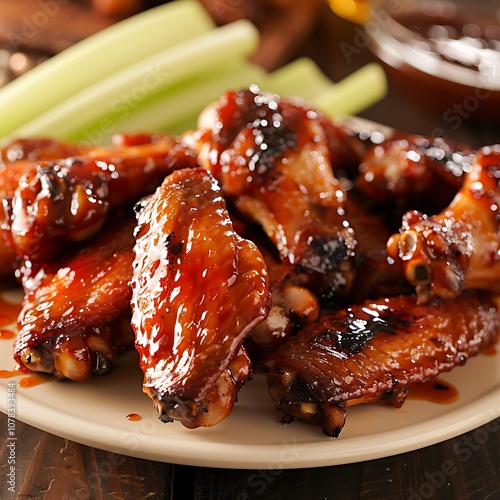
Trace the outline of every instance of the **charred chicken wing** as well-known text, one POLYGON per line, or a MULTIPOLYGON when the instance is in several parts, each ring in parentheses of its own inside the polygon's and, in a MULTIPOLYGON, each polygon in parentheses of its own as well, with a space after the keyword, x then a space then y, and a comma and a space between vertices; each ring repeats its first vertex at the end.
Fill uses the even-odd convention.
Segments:
POLYGON ((324 304, 332 303, 349 289, 353 274, 352 261, 355 239, 344 213, 343 206, 345 195, 339 182, 333 174, 329 145, 324 118, 301 101, 282 99, 275 95, 266 94, 256 87, 246 91, 229 92, 201 118, 198 136, 189 138, 199 152, 201 164, 218 179, 228 200, 248 219, 259 224, 277 249, 282 261, 286 263, 296 284, 308 287, 319 296, 324 304))
POLYGON ((500 146, 488 146, 478 151, 476 161, 464 178, 464 184, 447 208, 435 216, 429 216, 417 211, 410 211, 405 214, 400 232, 389 239, 387 246, 389 255, 402 263, 406 279, 415 287, 420 302, 425 302, 435 295, 447 300, 452 300, 459 296, 465 288, 479 288, 496 293, 500 291, 500 146))
POLYGON ((277 409, 305 421, 319 425, 327 435, 337 437, 344 426, 348 404, 375 401, 386 395, 390 396, 394 405, 401 406, 410 384, 428 379, 465 363, 467 359, 497 341, 500 327, 500 318, 494 303, 487 296, 463 295, 454 302, 448 303, 436 299, 429 305, 418 305, 415 297, 411 295, 383 298, 346 308, 333 315, 323 316, 280 347, 269 359, 268 385, 277 409))

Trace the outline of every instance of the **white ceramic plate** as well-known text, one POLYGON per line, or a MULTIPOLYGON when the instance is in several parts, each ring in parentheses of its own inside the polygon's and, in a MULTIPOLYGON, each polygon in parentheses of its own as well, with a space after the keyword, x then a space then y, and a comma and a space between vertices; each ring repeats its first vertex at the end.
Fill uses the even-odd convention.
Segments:
MULTIPOLYGON (((38 386, 23 388, 17 386, 20 377, 0 380, 0 410, 6 413, 8 382, 16 382, 16 409, 18 419, 42 430, 91 446, 127 455, 171 463, 230 468, 258 468, 271 469, 314 467, 350 463, 379 458, 413 450, 437 443, 474 429, 500 416, 500 356, 498 348, 496 354, 483 354, 440 378, 449 382, 459 390, 459 400, 446 405, 408 399, 401 409, 374 404, 349 408, 346 425, 338 439, 327 438, 318 428, 297 421, 287 425, 280 424, 281 414, 275 411, 262 374, 258 375, 243 388, 237 405, 231 416, 214 428, 189 430, 177 423, 164 424, 159 421, 148 397, 141 390, 142 379, 135 352, 131 352, 121 358, 112 372, 84 383, 48 381, 38 386), (126 416, 133 413, 141 415, 140 421, 129 421, 126 416)), ((13 370, 12 341, 0 340, 0 370, 13 370)))

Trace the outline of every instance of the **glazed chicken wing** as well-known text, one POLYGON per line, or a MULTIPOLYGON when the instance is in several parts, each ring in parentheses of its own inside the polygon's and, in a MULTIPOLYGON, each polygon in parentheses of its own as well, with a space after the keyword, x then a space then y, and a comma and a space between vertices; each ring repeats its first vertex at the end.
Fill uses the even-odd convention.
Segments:
POLYGON ((475 159, 475 152, 468 146, 439 138, 429 138, 422 136, 409 135, 400 137, 385 141, 369 149, 359 166, 359 175, 356 179, 356 187, 368 197, 376 202, 406 209, 421 209, 425 206, 427 213, 435 213, 443 209, 452 199, 460 188, 466 173, 470 171, 475 159))
MULTIPOLYGON (((82 144, 72 144, 44 138, 27 138, 12 140, 0 149, 0 200, 11 197, 18 185, 19 180, 29 169, 34 168, 34 162, 62 158, 77 154, 82 154, 88 151, 89 147, 82 144)), ((16 265, 16 252, 2 234, 0 238, 0 278, 12 278, 16 265)), ((4 221, 4 209, 0 202, 0 221, 4 221)))
POLYGON ((77 381, 84 381, 94 373, 101 374, 111 369, 118 352, 133 345, 133 333, 130 325, 131 309, 130 305, 131 293, 129 284, 132 274, 135 217, 132 215, 110 219, 100 234, 85 247, 69 251, 56 260, 35 267, 29 260, 20 269, 21 279, 26 294, 18 321, 19 334, 15 342, 14 355, 20 366, 30 371, 52 373, 57 378, 65 378, 77 381))
POLYGON ((135 346, 143 376, 143 387, 163 422, 178 421, 187 428, 212 427, 230 415, 240 390, 257 365, 268 370, 267 383, 276 407, 290 419, 295 417, 320 426, 326 435, 337 437, 345 424, 348 405, 386 400, 400 407, 410 386, 456 367, 498 340, 500 325, 497 297, 500 292, 500 145, 473 151, 468 146, 387 130, 383 133, 354 126, 352 121, 339 125, 298 98, 281 98, 252 86, 247 90, 230 91, 201 115, 198 130, 179 137, 142 133, 118 136, 109 149, 64 143, 48 139, 20 139, 0 149, 0 218, 3 238, 0 242, 0 277, 16 274, 25 291, 13 356, 23 370, 49 373, 60 379, 82 381, 111 369, 120 351, 135 346), (392 235, 404 214, 401 232, 392 235))
POLYGON ((307 327, 279 348, 269 359, 268 386, 277 408, 287 414, 320 426, 327 435, 337 437, 344 426, 348 404, 363 402, 373 402, 386 395, 391 396, 393 405, 400 406, 404 400, 409 384, 426 380, 466 362, 467 358, 496 343, 500 330, 500 318, 493 301, 483 295, 463 295, 450 304, 437 299, 429 305, 418 305, 414 296, 404 295, 387 299, 383 298, 346 308, 333 315, 321 317, 319 321, 307 327))
POLYGON ((122 145, 107 149, 92 149, 85 154, 52 161, 39 162, 22 176, 11 198, 4 198, 3 203, 5 214, 3 228, 7 239, 18 255, 36 261, 48 260, 58 254, 67 242, 82 241, 98 231, 109 213, 134 203, 141 197, 154 191, 166 175, 176 168, 196 166, 196 158, 173 138, 151 136, 150 142, 133 145, 122 145))
POLYGON ((306 324, 318 318, 321 308, 318 297, 308 289, 290 281, 287 266, 278 260, 262 241, 262 239, 253 234, 248 238, 256 243, 264 258, 270 278, 270 284, 272 295, 272 306, 267 317, 253 329, 246 345, 250 352, 253 360, 257 360, 264 353, 272 352, 282 343, 295 334, 297 330, 306 324))
POLYGON ((355 232, 357 241, 356 249, 357 271, 349 294, 345 300, 349 303, 359 303, 370 298, 387 297, 411 292, 411 288, 403 276, 401 263, 389 258, 386 248, 386 244, 391 232, 381 218, 371 212, 364 204, 356 192, 349 192, 345 205, 346 215, 355 232))
POLYGON ((138 227, 136 234, 134 270, 132 284, 132 322, 144 377, 143 389, 151 398, 163 421, 178 420, 188 427, 212 426, 227 416, 232 410, 238 390, 251 373, 250 361, 242 346, 252 329, 267 316, 271 304, 268 272, 257 246, 236 234, 228 214, 222 192, 212 175, 203 169, 183 169, 169 175, 155 193, 137 205, 138 227))
POLYGON ((4 147, 0 148, 0 166, 14 163, 18 164, 22 163, 27 164, 38 161, 58 159, 81 155, 87 153, 91 148, 90 144, 78 143, 72 143, 49 138, 37 137, 39 138, 20 138, 9 141, 4 147))
POLYGON ((416 211, 410 211, 405 214, 400 232, 391 237, 387 245, 389 255, 402 263, 405 276, 409 283, 416 287, 419 302, 425 302, 435 295, 447 300, 453 300, 466 288, 479 288, 496 293, 500 291, 500 146, 485 147, 478 151, 476 162, 465 176, 463 186, 446 209, 434 216, 428 216, 416 211))
POLYGON ((199 152, 201 164, 217 178, 227 198, 247 219, 259 224, 272 242, 296 283, 309 288, 320 297, 323 303, 330 303, 349 289, 353 274, 352 261, 355 238, 343 212, 345 193, 332 171, 328 138, 323 125, 326 119, 300 101, 284 100, 253 87, 248 91, 229 92, 213 107, 202 116, 197 137, 186 137, 199 152))

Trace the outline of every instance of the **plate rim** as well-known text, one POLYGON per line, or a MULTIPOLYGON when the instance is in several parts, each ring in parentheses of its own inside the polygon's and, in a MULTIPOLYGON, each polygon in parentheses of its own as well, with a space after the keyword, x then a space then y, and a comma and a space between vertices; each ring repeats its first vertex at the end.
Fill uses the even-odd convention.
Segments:
MULTIPOLYGON (((360 436, 348 437, 341 445, 342 433, 338 441, 319 434, 317 441, 298 443, 294 441, 268 444, 217 443, 209 439, 185 439, 175 436, 157 436, 137 431, 142 440, 141 445, 134 449, 119 443, 125 429, 102 424, 102 421, 88 420, 83 416, 64 411, 52 405, 45 406, 27 393, 31 388, 16 391, 17 410, 16 419, 41 430, 78 443, 111 452, 139 458, 175 464, 232 469, 291 469, 320 467, 358 463, 418 450, 454 438, 487 424, 500 417, 500 404, 494 406, 491 402, 500 401, 500 384, 491 391, 432 418, 409 426, 376 433, 376 439, 360 436), (169 448, 160 446, 170 443, 183 445, 169 448), (346 446, 352 448, 346 454, 346 446), (84 428, 85 432, 74 430, 84 428)), ((0 380, 0 385, 6 388, 8 383, 14 381, 17 385, 18 377, 0 380)), ((0 400, 0 410, 7 415, 6 397, 0 400)), ((298 421, 289 425, 309 425, 298 421)), ((416 408, 422 402, 412 401, 416 408)), ((168 425, 181 425, 177 422, 168 425)))

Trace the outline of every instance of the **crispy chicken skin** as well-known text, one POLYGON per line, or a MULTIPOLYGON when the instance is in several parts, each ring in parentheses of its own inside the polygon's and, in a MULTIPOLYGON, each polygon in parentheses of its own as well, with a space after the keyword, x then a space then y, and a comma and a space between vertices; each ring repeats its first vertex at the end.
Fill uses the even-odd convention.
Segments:
POLYGON ((151 136, 149 143, 142 140, 133 145, 122 144, 108 149, 93 148, 85 154, 51 161, 39 161, 21 177, 12 196, 3 199, 3 207, 5 212, 3 230, 8 242, 20 257, 38 261, 50 259, 58 254, 68 242, 81 241, 93 235, 100 229, 108 214, 136 202, 141 197, 153 192, 167 174, 176 168, 196 166, 196 158, 173 138, 166 136, 151 136))
POLYGON ((404 216, 400 233, 393 235, 387 243, 387 251, 392 258, 401 262, 405 278, 415 287, 420 302, 425 303, 435 295, 449 301, 457 298, 465 288, 478 288, 496 293, 500 292, 500 157, 500 145, 483 147, 477 153, 477 159, 471 169, 464 177, 464 184, 447 208, 435 216, 429 216, 417 211, 408 211, 404 216))
POLYGON ((57 378, 84 381, 94 373, 103 374, 111 368, 119 351, 133 346, 133 333, 130 325, 131 309, 130 305, 131 291, 129 284, 132 275, 135 217, 132 212, 129 216, 110 219, 98 236, 84 247, 68 251, 58 259, 36 266, 26 260, 20 270, 20 278, 26 292, 18 322, 19 334, 14 345, 14 357, 20 366, 30 371, 52 373, 57 378))
POLYGON ((344 309, 333 315, 322 316, 318 322, 310 325, 280 347, 267 361, 269 368, 268 385, 277 409, 305 421, 319 425, 327 435, 337 437, 344 426, 348 404, 375 401, 386 395, 391 396, 393 405, 400 406, 404 400, 408 386, 412 383, 429 379, 458 365, 463 365, 467 359, 497 341, 500 327, 500 318, 494 302, 486 295, 463 295, 453 302, 444 302, 438 299, 427 305, 419 305, 412 294, 389 298, 382 298, 344 309))
POLYGON ((251 372, 250 362, 242 346, 250 331, 267 316, 271 303, 269 279, 264 261, 256 246, 235 233, 221 190, 213 176, 204 169, 183 169, 169 175, 155 193, 138 204, 136 208, 138 217, 132 285, 132 322, 144 377, 143 389, 152 399, 163 421, 180 420, 186 427, 213 426, 231 412, 238 390, 251 372))
POLYGON ((200 118, 200 131, 194 136, 184 138, 199 152, 200 163, 216 177, 222 187, 225 196, 247 220, 259 224, 276 248, 282 261, 287 265, 295 283, 310 288, 324 304, 331 304, 348 290, 353 277, 352 260, 355 243, 353 232, 344 216, 343 205, 346 196, 333 173, 326 123, 327 119, 301 100, 285 99, 263 92, 255 86, 246 91, 228 92, 200 118))
POLYGON ((359 166, 359 174, 355 180, 357 189, 370 199, 379 204, 399 207, 403 209, 420 209, 425 207, 428 213, 436 213, 443 209, 453 198, 462 185, 465 174, 470 171, 475 160, 475 151, 469 146, 440 138, 430 138, 423 136, 408 135, 384 141, 380 144, 372 146, 364 156, 359 166))
MULTIPOLYGON (((82 144, 71 144, 47 138, 24 138, 10 141, 4 147, 0 148, 0 200, 11 197, 18 185, 19 179, 30 169, 34 167, 34 162, 62 158, 77 154, 82 154, 88 151, 89 147, 82 144)), ((12 278, 17 264, 16 252, 1 234, 0 239, 0 279, 12 278)), ((0 221, 4 221, 4 209, 0 202, 0 221)))

